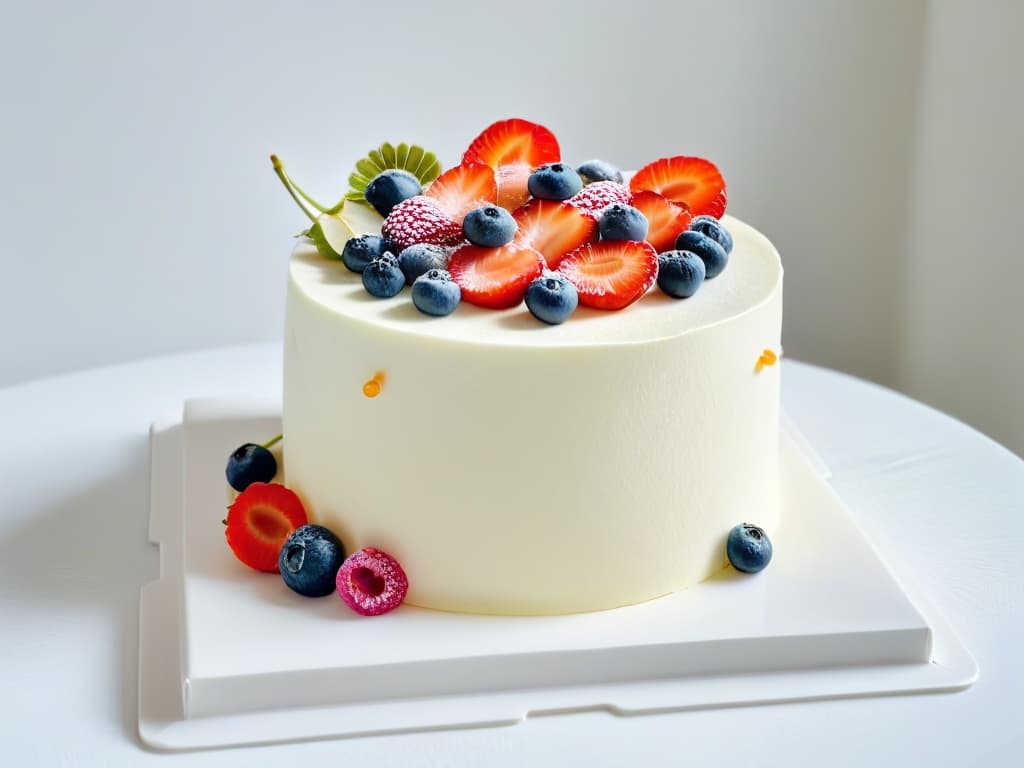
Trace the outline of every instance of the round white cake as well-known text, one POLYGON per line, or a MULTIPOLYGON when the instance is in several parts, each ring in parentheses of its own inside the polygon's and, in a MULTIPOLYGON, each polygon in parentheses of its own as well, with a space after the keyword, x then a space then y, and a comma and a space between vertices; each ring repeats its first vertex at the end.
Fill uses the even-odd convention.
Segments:
POLYGON ((541 325, 523 306, 499 312, 463 304, 449 317, 431 318, 417 311, 407 294, 383 301, 366 294, 359 276, 320 256, 308 241, 298 245, 291 258, 284 349, 284 470, 287 483, 303 500, 311 519, 339 533, 348 551, 371 545, 394 554, 409 576, 408 603, 438 610, 498 614, 556 614, 606 609, 644 601, 693 585, 726 567, 725 537, 734 524, 751 521, 773 533, 779 516, 778 440, 779 366, 759 363, 765 351, 780 353, 783 273, 778 253, 765 236, 732 217, 722 219, 736 242, 726 269, 687 300, 672 299, 656 289, 618 313, 581 308, 562 326, 541 325))

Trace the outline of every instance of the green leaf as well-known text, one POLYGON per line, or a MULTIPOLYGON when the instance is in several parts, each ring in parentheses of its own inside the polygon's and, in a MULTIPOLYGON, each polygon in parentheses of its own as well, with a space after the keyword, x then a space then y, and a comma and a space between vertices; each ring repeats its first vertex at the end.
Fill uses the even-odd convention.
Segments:
POLYGON ((421 182, 421 184, 425 184, 437 178, 441 172, 441 166, 438 160, 429 154, 430 159, 430 163, 424 167, 422 167, 417 175, 421 182))
POLYGON ((356 191, 363 192, 370 181, 363 175, 357 172, 353 172, 349 177, 349 183, 351 188, 356 191))
POLYGON ((388 168, 398 168, 396 152, 393 146, 387 142, 381 145, 380 150, 385 162, 385 166, 388 168))
POLYGON ((418 176, 418 171, 425 153, 425 151, 420 146, 411 146, 408 151, 408 155, 404 167, 412 173, 418 176))
POLYGON ((400 143, 396 149, 396 168, 404 168, 408 169, 407 161, 409 152, 409 146, 405 143, 400 143))
POLYGON ((406 170, 414 175, 424 186, 438 177, 442 169, 434 153, 425 151, 422 147, 402 142, 396 146, 386 142, 379 147, 368 152, 367 156, 358 161, 354 171, 349 177, 350 188, 344 199, 365 203, 365 188, 381 172, 388 169, 406 170))
POLYGON ((361 158, 356 164, 356 170, 369 180, 371 180, 384 169, 379 167, 369 158, 361 158))
POLYGON ((383 154, 380 148, 371 150, 368 154, 368 158, 378 167, 378 173, 384 170, 388 167, 383 154))

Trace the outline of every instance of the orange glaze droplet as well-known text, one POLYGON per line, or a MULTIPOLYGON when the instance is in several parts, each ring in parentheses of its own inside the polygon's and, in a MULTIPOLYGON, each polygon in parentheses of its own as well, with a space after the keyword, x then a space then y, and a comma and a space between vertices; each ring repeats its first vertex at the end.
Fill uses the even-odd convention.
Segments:
POLYGON ((385 380, 385 375, 383 371, 378 371, 373 378, 364 383, 362 390, 364 395, 368 398, 375 398, 381 393, 383 384, 385 380))
POLYGON ((756 372, 760 372, 764 367, 774 365, 778 360, 776 353, 769 349, 765 349, 759 358, 755 367, 756 372))

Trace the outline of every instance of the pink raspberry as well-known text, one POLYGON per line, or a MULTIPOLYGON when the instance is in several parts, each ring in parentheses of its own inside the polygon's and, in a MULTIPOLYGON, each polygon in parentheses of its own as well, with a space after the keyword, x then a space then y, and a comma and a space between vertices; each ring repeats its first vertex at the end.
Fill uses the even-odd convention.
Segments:
POLYGON ((461 225, 437 205, 436 200, 420 195, 406 199, 394 207, 383 223, 382 234, 393 242, 400 251, 413 244, 426 243, 444 246, 459 245, 463 240, 461 225))
POLYGON ((365 547, 352 554, 344 561, 337 574, 336 583, 338 593, 347 606, 360 615, 369 616, 383 614, 396 608, 404 601, 408 588, 407 576, 398 562, 389 554, 371 547, 365 547))
POLYGON ((632 200, 632 195, 629 188, 622 184, 611 181, 599 181, 587 185, 578 193, 568 200, 569 203, 596 216, 607 206, 616 203, 630 204, 632 200))

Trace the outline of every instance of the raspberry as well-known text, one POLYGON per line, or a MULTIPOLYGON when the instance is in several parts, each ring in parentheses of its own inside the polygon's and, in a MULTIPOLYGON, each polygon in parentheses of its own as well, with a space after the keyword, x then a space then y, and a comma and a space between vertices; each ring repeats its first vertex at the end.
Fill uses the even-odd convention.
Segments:
POLYGON ((633 196, 627 186, 611 181, 598 181, 585 186, 581 191, 567 201, 573 205, 596 216, 607 206, 616 203, 630 204, 633 196))
POLYGON ((404 601, 408 588, 408 581, 405 573, 397 561, 387 553, 371 547, 364 547, 347 558, 338 571, 336 581, 337 591, 347 606, 360 615, 369 616, 383 614, 396 608, 404 601))
POLYGON ((461 226, 456 220, 441 210, 433 199, 420 195, 407 199, 395 206, 384 222, 381 233, 394 243, 399 252, 410 245, 424 243, 446 246, 458 245, 463 239, 461 226))

